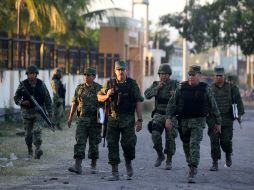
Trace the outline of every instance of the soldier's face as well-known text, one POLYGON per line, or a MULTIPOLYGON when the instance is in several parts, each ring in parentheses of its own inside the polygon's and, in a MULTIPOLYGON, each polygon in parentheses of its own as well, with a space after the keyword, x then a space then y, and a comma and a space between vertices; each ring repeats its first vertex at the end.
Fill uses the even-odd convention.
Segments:
POLYGON ((28 73, 27 76, 29 81, 34 81, 36 79, 37 75, 36 73, 28 73))
POLYGON ((126 70, 124 69, 115 69, 115 72, 117 80, 122 81, 126 79, 126 70))
POLYGON ((189 85, 194 86, 198 85, 199 81, 200 81, 201 75, 197 73, 198 74, 189 74, 188 77, 188 81, 189 85))
POLYGON ((90 74, 84 74, 84 82, 89 85, 91 85, 93 82, 95 78, 95 76, 90 74))
POLYGON ((169 79, 170 75, 169 77, 169 74, 165 73, 160 73, 159 75, 160 81, 165 82, 169 79))
POLYGON ((215 75, 214 77, 216 85, 217 84, 223 84, 225 80, 225 76, 223 75, 215 75))

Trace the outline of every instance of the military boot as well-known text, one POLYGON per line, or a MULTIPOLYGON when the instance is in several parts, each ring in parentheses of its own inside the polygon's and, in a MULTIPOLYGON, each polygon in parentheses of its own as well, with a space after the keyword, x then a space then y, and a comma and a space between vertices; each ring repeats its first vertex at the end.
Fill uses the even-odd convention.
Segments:
POLYGON ((231 153, 226 153, 226 165, 227 167, 231 167, 232 164, 231 153))
POLYGON ((119 180, 118 165, 116 164, 114 165, 112 165, 112 175, 106 178, 108 181, 118 181, 119 180))
POLYGON ((43 154, 43 152, 40 147, 40 145, 36 145, 35 153, 34 158, 36 159, 40 159, 43 154))
POLYGON ((92 159, 91 162, 91 174, 96 174, 97 172, 96 167, 97 159, 92 159))
POLYGON ((166 164, 165 169, 167 170, 171 170, 172 168, 172 156, 167 156, 166 164))
POLYGON ((126 166, 127 173, 128 177, 132 177, 133 175, 133 170, 131 160, 126 160, 125 164, 126 166))
POLYGON ((211 166, 210 171, 218 171, 218 159, 213 159, 212 168, 211 166))
POLYGON ((27 145, 28 151, 28 158, 33 158, 33 151, 32 144, 30 145, 31 144, 27 145))
POLYGON ((164 152, 157 152, 158 157, 154 165, 154 167, 159 167, 161 165, 162 161, 166 160, 165 159, 165 157, 163 153, 164 152))
POLYGON ((82 164, 81 166, 82 162, 82 159, 78 158, 75 159, 75 164, 71 167, 68 168, 68 171, 73 172, 77 174, 82 174, 82 164))
POLYGON ((197 173, 197 168, 193 166, 190 166, 188 178, 188 183, 195 183, 195 177, 197 173))

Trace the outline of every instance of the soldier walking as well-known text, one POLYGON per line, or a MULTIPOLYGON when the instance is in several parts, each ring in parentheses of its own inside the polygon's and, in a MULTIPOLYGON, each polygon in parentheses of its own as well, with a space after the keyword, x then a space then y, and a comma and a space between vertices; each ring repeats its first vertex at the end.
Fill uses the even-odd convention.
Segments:
POLYGON ((101 141, 101 124, 97 123, 97 110, 100 106, 100 105, 97 99, 97 94, 101 88, 101 85, 95 82, 94 81, 96 77, 96 69, 89 67, 84 70, 84 83, 77 86, 72 102, 72 104, 68 120, 68 127, 71 127, 72 120, 75 112, 77 111, 78 116, 76 132, 76 143, 74 146, 74 154, 75 164, 71 167, 68 168, 69 171, 78 174, 82 174, 82 161, 85 157, 85 152, 87 140, 89 142, 88 158, 91 159, 91 173, 96 173, 96 164, 99 157, 99 148, 98 146, 101 141))
POLYGON ((43 154, 41 147, 42 141, 42 127, 44 126, 42 117, 37 111, 35 105, 31 101, 28 95, 24 92, 24 86, 32 97, 33 96, 38 103, 42 108, 47 110, 49 117, 52 117, 52 109, 51 105, 52 103, 50 95, 47 88, 45 84, 42 80, 38 79, 37 76, 39 73, 37 66, 33 65, 29 65, 26 70, 27 79, 22 81, 15 93, 14 99, 15 103, 21 107, 21 109, 25 131, 25 140, 28 150, 28 154, 29 158, 33 158, 33 149, 32 144, 36 146, 34 157, 36 159, 40 159, 43 154))
POLYGON ((199 164, 200 158, 200 143, 203 137, 203 130, 205 127, 206 122, 206 118, 209 112, 214 117, 215 127, 214 127, 216 132, 220 132, 221 117, 216 103, 211 91, 209 87, 206 83, 200 82, 201 76, 201 71, 200 66, 194 65, 189 67, 188 76, 188 80, 181 83, 175 94, 170 100, 167 106, 166 113, 167 118, 164 126, 168 129, 172 129, 172 119, 176 116, 178 120, 180 138, 183 143, 183 148, 185 155, 189 168, 188 183, 195 183, 195 177, 197 173, 197 168, 199 164))
POLYGON ((66 90, 61 80, 62 76, 62 70, 59 68, 55 68, 53 72, 53 76, 51 81, 51 85, 53 92, 53 117, 54 121, 53 121, 56 128, 60 130, 62 129, 61 124, 64 114, 64 110, 65 96, 66 90))
POLYGON ((109 177, 108 180, 113 181, 119 180, 118 165, 120 163, 119 146, 119 142, 120 140, 123 151, 127 173, 130 178, 133 174, 133 170, 131 161, 135 158, 135 149, 137 138, 135 132, 135 127, 138 133, 142 128, 142 110, 141 103, 143 100, 140 90, 135 80, 127 77, 126 72, 126 63, 123 61, 116 61, 115 64, 115 70, 116 78, 108 80, 100 91, 97 96, 99 101, 103 102, 107 102, 107 106, 108 110, 107 115, 108 119, 107 128, 107 133, 108 155, 109 163, 112 167, 112 176, 109 177), (138 117, 135 123, 135 109, 138 117))
POLYGON ((221 129, 221 133, 216 133, 215 125, 215 121, 211 115, 207 119, 207 123, 209 128, 208 130, 208 134, 210 138, 211 146, 211 155, 213 162, 210 171, 218 171, 218 160, 221 159, 221 148, 225 152, 226 164, 227 167, 231 167, 232 163, 231 155, 233 151, 232 149, 233 127, 233 123, 234 119, 238 119, 241 123, 241 118, 244 113, 244 108, 241 96, 238 87, 232 83, 225 81, 225 72, 223 67, 215 67, 214 72, 214 82, 211 86, 211 88, 218 106, 222 118, 221 129), (233 115, 232 105, 234 102, 237 106, 238 114, 238 118, 234 118, 233 115))
MULTIPOLYGON (((162 134, 165 128, 166 112, 166 108, 169 100, 174 93, 179 83, 175 80, 171 80, 170 77, 172 73, 171 67, 165 64, 161 64, 159 68, 158 73, 160 81, 154 81, 152 85, 144 92, 146 99, 150 99, 154 97, 155 99, 155 107, 152 113, 152 121, 149 122, 148 129, 151 134, 154 146, 153 147, 157 153, 157 159, 154 165, 156 167, 160 166, 165 157, 163 153, 162 138, 162 134)), ((175 153, 176 149, 175 139, 177 136, 176 121, 174 126, 170 129, 165 129, 165 140, 166 144, 165 147, 164 152, 167 156, 165 170, 171 170, 172 166, 172 157, 175 153)))

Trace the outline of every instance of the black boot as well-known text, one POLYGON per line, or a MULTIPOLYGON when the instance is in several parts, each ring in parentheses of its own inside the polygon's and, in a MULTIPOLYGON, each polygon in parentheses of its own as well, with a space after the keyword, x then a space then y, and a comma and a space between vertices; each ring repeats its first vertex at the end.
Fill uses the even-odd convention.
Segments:
POLYGON ((130 177, 134 176, 133 175, 133 170, 131 160, 126 160, 125 165, 126 165, 127 175, 130 177))
POLYGON ((96 168, 97 159, 92 159, 91 162, 91 174, 96 174, 97 173, 96 168))
POLYGON ((165 160, 165 156, 164 156, 163 152, 159 152, 157 151, 158 158, 157 159, 154 165, 154 167, 159 167, 164 160, 165 160))
POLYGON ((114 165, 112 165, 112 175, 107 178, 105 178, 109 181, 118 181, 119 180, 118 165, 116 164, 114 165))
POLYGON ((211 166, 210 171, 218 171, 218 159, 216 158, 213 159, 212 168, 211 166))
POLYGON ((28 158, 33 158, 33 151, 32 144, 28 144, 30 145, 27 145, 28 151, 28 158))
POLYGON ((189 170, 188 183, 195 183, 195 177, 197 173, 197 168, 193 166, 190 166, 189 170))
POLYGON ((172 156, 167 156, 166 164, 165 169, 167 170, 171 170, 172 168, 172 156))
POLYGON ((75 159, 75 164, 71 167, 68 168, 68 171, 73 172, 77 174, 82 174, 82 159, 78 158, 75 159))
POLYGON ((35 153, 34 158, 36 159, 40 159, 43 154, 43 152, 40 147, 40 145, 36 145, 35 153))
POLYGON ((232 164, 231 153, 226 153, 226 165, 227 167, 231 167, 232 164))

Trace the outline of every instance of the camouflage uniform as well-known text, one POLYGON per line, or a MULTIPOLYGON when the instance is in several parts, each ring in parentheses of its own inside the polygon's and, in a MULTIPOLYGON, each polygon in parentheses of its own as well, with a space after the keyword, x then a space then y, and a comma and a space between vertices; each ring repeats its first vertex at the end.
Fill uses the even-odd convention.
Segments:
POLYGON ((53 76, 51 81, 51 85, 53 93, 53 109, 54 123, 58 129, 61 129, 61 125, 64 114, 64 110, 65 94, 66 91, 64 86, 61 80, 60 80, 62 76, 62 71, 58 68, 56 68, 53 73, 53 76))
MULTIPOLYGON (((120 90, 115 94, 113 102, 117 102, 117 96, 119 99, 119 104, 111 107, 110 114, 108 117, 107 132, 108 156, 109 160, 109 164, 116 165, 120 163, 119 149, 119 145, 120 135, 121 133, 121 144, 123 151, 125 160, 133 160, 135 157, 135 148, 137 140, 134 127, 135 121, 135 117, 134 113, 136 104, 136 102, 140 102, 143 101, 143 97, 141 95, 140 90, 135 80, 127 78, 126 82, 122 83, 118 83, 117 79, 113 79, 115 84, 115 88, 120 90), (116 95, 121 93, 121 89, 128 89, 128 92, 123 92, 121 97, 116 95), (131 85, 131 87, 127 86, 131 85)), ((107 81, 103 87, 100 92, 102 94, 106 94, 108 89, 110 88, 110 81, 107 81)))
MULTIPOLYGON (((21 106, 21 110, 23 119, 23 122, 26 134, 25 135, 25 141, 27 145, 28 149, 29 155, 32 155, 33 151, 32 146, 32 142, 36 147, 39 150, 42 143, 42 136, 41 138, 42 133, 41 130, 44 125, 43 119, 37 111, 34 105, 29 106, 31 107, 26 107, 22 106, 22 102, 29 99, 22 89, 21 83, 15 93, 14 100, 17 105, 21 106)), ((46 108, 47 111, 49 116, 53 115, 52 114, 52 109, 51 105, 52 103, 50 95, 46 86, 42 80, 38 79, 37 79, 32 83, 27 79, 25 79, 22 83, 39 104, 42 108, 46 108)), ((38 68, 32 65, 28 67, 26 74, 30 73, 34 73, 38 74, 38 68)))
MULTIPOLYGON (((221 121, 220 114, 211 90, 206 83, 201 82, 196 86, 190 86, 187 80, 181 83, 175 94, 170 100, 167 106, 166 114, 168 118, 178 117, 179 131, 180 137, 183 143, 183 149, 185 154, 186 160, 190 168, 190 169, 189 182, 193 182, 190 179, 193 179, 197 172, 197 168, 199 164, 200 158, 200 143, 203 137, 203 130, 205 127, 207 114, 210 113, 214 116, 216 124, 220 125, 221 121)), ((191 66, 189 71, 189 75, 194 73, 195 74, 201 71, 199 66, 191 66)))
POLYGON ((85 157, 85 151, 87 140, 89 140, 89 144, 88 159, 99 159, 99 154, 98 145, 101 141, 101 125, 97 123, 97 108, 100 106, 97 100, 97 94, 101 88, 101 85, 95 82, 90 86, 85 85, 87 84, 81 84, 77 86, 74 97, 72 103, 78 106, 78 112, 79 116, 77 121, 76 138, 76 143, 74 147, 74 159, 78 158, 83 160, 85 157))
MULTIPOLYGON (((168 79, 162 87, 158 91, 157 88, 159 84, 159 81, 155 81, 149 88, 145 90, 144 94, 147 99, 152 99, 150 98, 155 97, 155 108, 152 114, 153 119, 152 120, 149 125, 149 132, 151 132, 153 142, 154 146, 153 148, 155 149, 158 155, 158 158, 155 165, 157 167, 161 164, 160 160, 165 160, 159 158, 164 158, 163 152, 162 139, 162 134, 164 130, 165 122, 166 118, 165 113, 166 115, 166 108, 169 100, 174 93, 178 85, 178 81, 168 79)), ((172 158, 172 157, 175 153, 176 147, 175 143, 175 139, 177 136, 177 132, 176 125, 174 125, 174 127, 170 130, 165 130, 165 143, 166 141, 164 153, 167 154, 168 162, 171 162, 172 158)), ((161 75, 162 72, 157 73, 161 75)), ((167 73, 170 74, 171 76, 171 73, 167 73)))
MULTIPOLYGON (((217 162, 218 159, 221 159, 221 151, 220 146, 228 158, 229 163, 226 162, 228 166, 231 166, 231 158, 230 156, 232 152, 233 125, 234 120, 232 110, 232 104, 234 100, 237 105, 238 109, 238 113, 240 117, 244 114, 244 108, 242 100, 237 86, 229 82, 225 81, 222 87, 219 86, 215 83, 212 84, 211 87, 213 93, 219 109, 222 119, 221 129, 221 133, 213 133, 213 127, 216 123, 210 115, 207 119, 207 123, 209 128, 208 130, 208 134, 210 138, 211 146, 211 156, 214 162, 217 162)), ((215 69, 215 73, 222 76, 224 75, 224 68, 217 67, 215 69)), ((213 171, 218 169, 218 167, 211 169, 213 171)))

